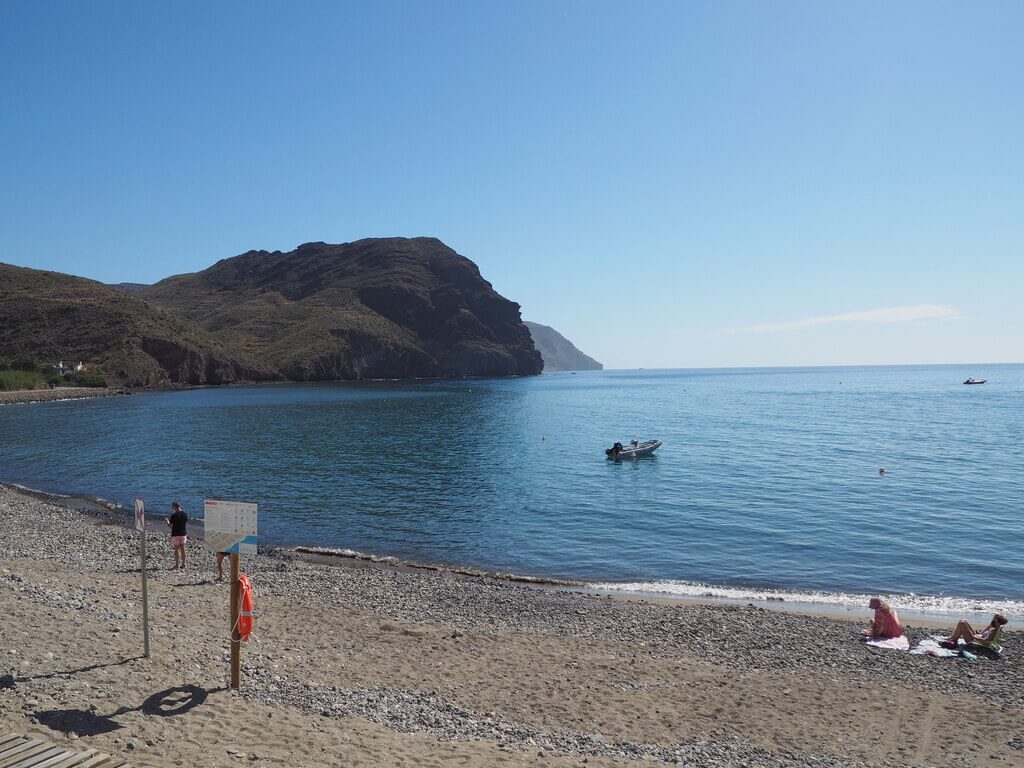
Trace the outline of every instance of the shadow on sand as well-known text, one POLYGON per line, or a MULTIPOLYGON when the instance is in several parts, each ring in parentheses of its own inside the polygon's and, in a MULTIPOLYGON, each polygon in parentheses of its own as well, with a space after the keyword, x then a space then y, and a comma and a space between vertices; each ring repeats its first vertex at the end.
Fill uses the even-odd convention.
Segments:
POLYGON ((124 727, 113 718, 135 711, 140 711, 148 716, 174 717, 185 713, 204 703, 210 693, 227 690, 227 686, 214 689, 206 689, 192 684, 160 691, 150 696, 139 707, 122 707, 108 715, 102 715, 86 709, 49 710, 36 712, 34 716, 37 721, 53 730, 68 733, 72 731, 81 736, 90 736, 111 732, 124 727))

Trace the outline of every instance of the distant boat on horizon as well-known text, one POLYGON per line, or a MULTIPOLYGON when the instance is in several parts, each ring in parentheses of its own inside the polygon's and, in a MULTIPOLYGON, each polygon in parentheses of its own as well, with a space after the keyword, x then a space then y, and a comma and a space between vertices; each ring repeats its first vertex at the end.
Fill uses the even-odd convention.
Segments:
POLYGON ((973 378, 969 378, 963 382, 964 385, 968 385, 985 384, 987 381, 987 379, 977 379, 973 378))

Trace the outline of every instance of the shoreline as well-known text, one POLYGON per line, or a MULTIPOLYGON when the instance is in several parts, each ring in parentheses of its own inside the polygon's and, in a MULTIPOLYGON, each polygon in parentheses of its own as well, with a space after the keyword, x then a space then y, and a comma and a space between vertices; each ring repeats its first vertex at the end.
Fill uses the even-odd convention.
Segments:
POLYGON ((317 380, 295 380, 281 379, 265 381, 236 381, 223 384, 170 384, 166 386, 142 387, 58 387, 54 389, 20 390, 0 390, 0 405, 54 402, 146 393, 169 393, 208 389, 224 389, 250 387, 260 388, 277 386, 302 385, 316 386, 346 384, 407 382, 428 382, 494 380, 539 377, 543 373, 496 376, 457 375, 434 377, 372 378, 317 380))
POLYGON ((0 391, 0 405, 26 404, 48 402, 58 402, 125 395, 132 394, 132 392, 124 389, 108 387, 58 387, 53 389, 21 390, 0 391))
MULTIPOLYGON (((940 659, 866 647, 852 622, 748 606, 613 598, 571 588, 499 581, 443 571, 417 570, 352 560, 344 568, 308 562, 295 551, 272 548, 242 563, 256 590, 256 639, 242 649, 242 689, 225 689, 228 588, 213 581, 214 555, 190 542, 186 569, 173 571, 167 532, 159 523, 147 531, 152 658, 142 659, 139 534, 122 524, 123 516, 101 504, 0 488, 0 614, 0 730, 96 749, 154 768, 182 765, 235 766, 253 759, 258 765, 315 768, 458 764, 474 768, 538 766, 616 768, 685 764, 721 768, 865 768, 869 766, 959 766, 976 763, 980 751, 993 764, 1020 765, 1024 673, 1015 635, 1003 660, 940 659)), ((915 622, 905 622, 912 644, 935 632, 915 622)))
MULTIPOLYGON (((675 586, 684 585, 688 592, 664 592, 643 587, 653 582, 613 583, 523 574, 441 562, 420 561, 347 549, 298 545, 287 547, 261 543, 260 551, 281 551, 309 563, 334 567, 377 568, 440 573, 498 583, 519 584, 538 589, 566 590, 614 599, 667 605, 684 604, 719 606, 755 606, 762 609, 837 620, 863 622, 871 615, 866 603, 872 595, 842 592, 711 585, 693 582, 666 582, 675 586)), ((1001 611, 1012 617, 1024 615, 1024 611, 1015 608, 1021 601, 1009 600, 999 601, 957 596, 937 597, 925 595, 892 593, 879 595, 894 604, 900 614, 922 626, 938 628, 950 626, 966 616, 973 622, 1001 611), (921 607, 935 600, 948 601, 941 607, 921 607)), ((114 524, 131 529, 133 518, 131 512, 121 504, 106 500, 39 490, 0 480, 0 487, 77 511, 107 525, 114 524)), ((190 539, 202 542, 202 518, 190 518, 190 539)), ((147 513, 149 521, 162 517, 147 513)), ((1010 625, 1006 631, 1020 631, 1010 625)))

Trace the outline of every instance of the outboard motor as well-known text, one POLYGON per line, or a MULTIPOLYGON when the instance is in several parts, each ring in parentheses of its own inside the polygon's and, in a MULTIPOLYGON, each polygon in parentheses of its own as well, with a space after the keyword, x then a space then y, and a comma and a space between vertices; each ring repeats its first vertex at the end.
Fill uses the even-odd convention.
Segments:
POLYGON ((619 442, 615 442, 612 448, 606 449, 606 455, 613 458, 618 456, 623 450, 623 445, 619 442))

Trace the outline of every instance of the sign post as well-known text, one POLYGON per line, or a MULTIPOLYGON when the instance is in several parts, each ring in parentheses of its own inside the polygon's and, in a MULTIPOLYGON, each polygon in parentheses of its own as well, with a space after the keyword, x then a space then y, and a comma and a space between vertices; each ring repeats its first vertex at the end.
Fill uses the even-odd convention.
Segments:
POLYGON ((143 620, 144 658, 150 658, 149 616, 148 607, 147 564, 147 558, 144 502, 140 499, 135 499, 135 529, 141 533, 141 564, 142 584, 143 620))
POLYGON ((230 642, 230 684, 232 689, 238 690, 240 686, 240 640, 238 626, 240 617, 239 592, 239 577, 240 573, 239 554, 232 552, 230 556, 231 612, 232 622, 230 642))
POLYGON ((239 596, 240 554, 257 554, 258 549, 257 528, 257 505, 252 503, 210 500, 204 502, 204 537, 207 547, 218 553, 228 553, 230 560, 230 687, 237 690, 240 686, 240 638, 239 634, 240 604, 239 596))

